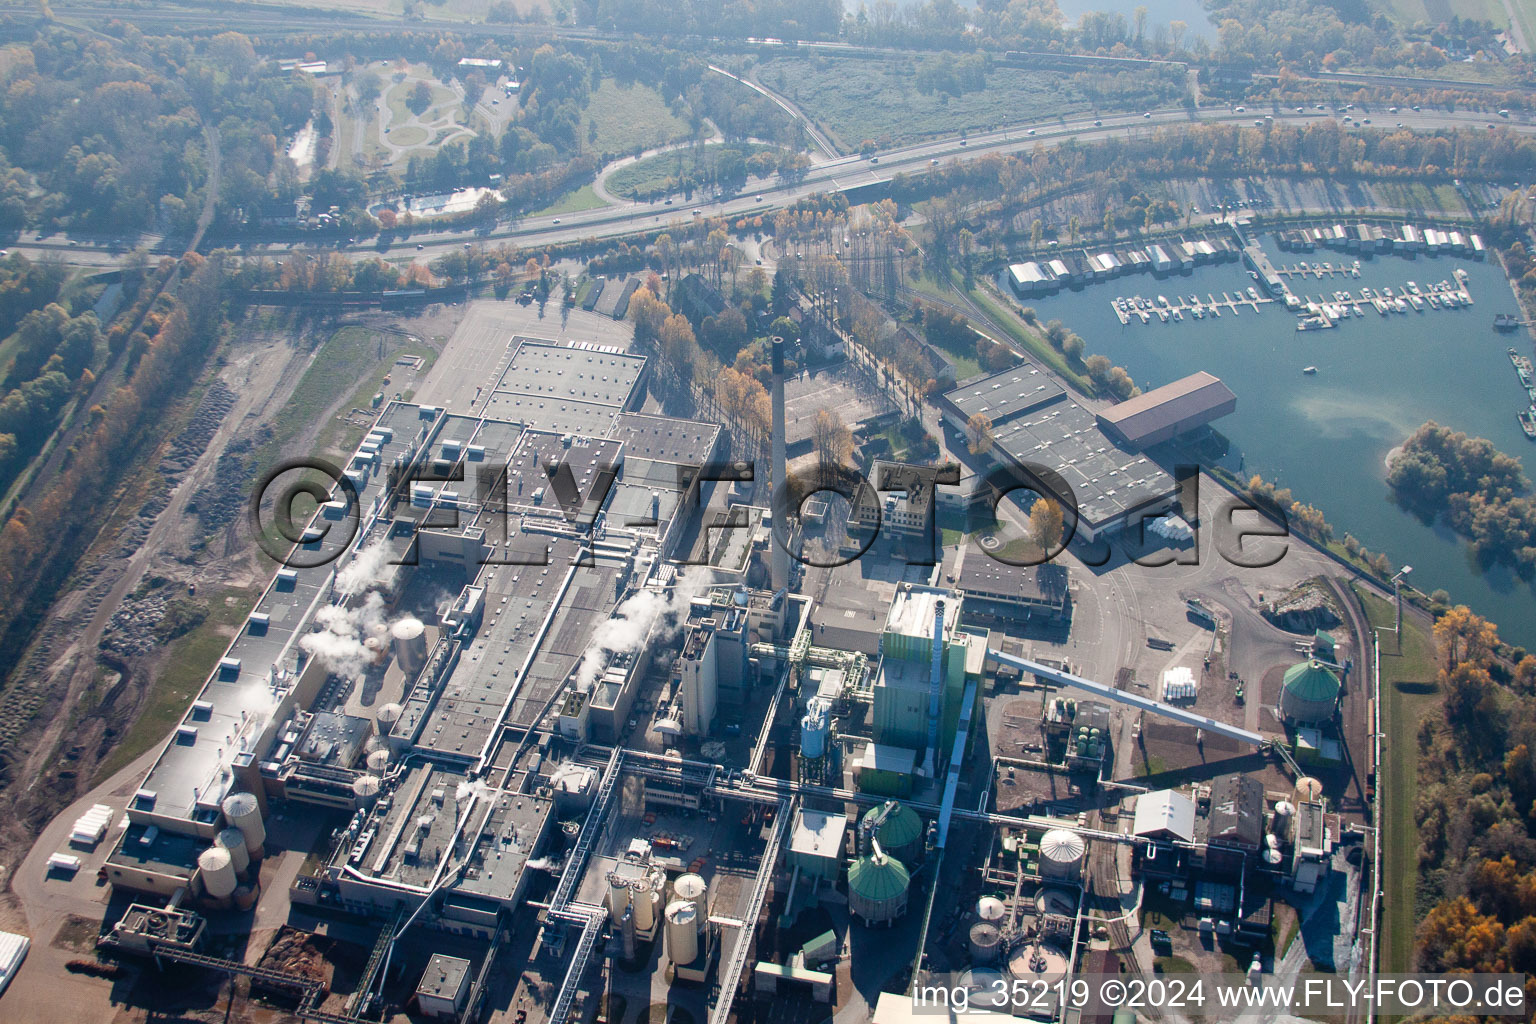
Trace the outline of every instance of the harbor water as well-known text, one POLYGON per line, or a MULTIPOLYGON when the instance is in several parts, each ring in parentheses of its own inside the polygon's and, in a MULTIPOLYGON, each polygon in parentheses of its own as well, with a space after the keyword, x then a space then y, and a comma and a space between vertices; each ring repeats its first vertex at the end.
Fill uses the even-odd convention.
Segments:
MULTIPOLYGON (((1503 637, 1536 650, 1536 592, 1507 568, 1478 566, 1465 541, 1440 524, 1428 525, 1394 504, 1385 478, 1387 454, 1427 420, 1492 441, 1498 449, 1521 459, 1528 475, 1536 475, 1536 445, 1525 436, 1516 415, 1530 404, 1508 356, 1509 347, 1531 356, 1531 339, 1524 330, 1502 334, 1493 327, 1494 314, 1516 310, 1512 292, 1497 263, 1447 256, 1362 255, 1359 274, 1286 278, 1295 294, 1332 303, 1335 291, 1403 294, 1410 279, 1426 293, 1431 285, 1456 282, 1461 267, 1472 307, 1381 314, 1369 303, 1331 329, 1297 331, 1298 316, 1279 302, 1222 308, 1222 315, 1166 321, 1133 317, 1122 326, 1112 300, 1138 295, 1151 300, 1246 294, 1253 282, 1246 262, 1224 263, 1164 277, 1138 273, 1026 301, 1046 321, 1056 318, 1085 339, 1088 352, 1106 355, 1146 390, 1202 369, 1221 377, 1239 397, 1236 411, 1214 425, 1232 444, 1221 464, 1244 477, 1258 473, 1322 510, 1338 536, 1351 533, 1367 547, 1415 568, 1409 580, 1425 593, 1440 588, 1498 623, 1503 637)), ((1357 255, 1320 249, 1312 253, 1281 252, 1268 235, 1260 241, 1276 267, 1326 263, 1352 266, 1357 255)))

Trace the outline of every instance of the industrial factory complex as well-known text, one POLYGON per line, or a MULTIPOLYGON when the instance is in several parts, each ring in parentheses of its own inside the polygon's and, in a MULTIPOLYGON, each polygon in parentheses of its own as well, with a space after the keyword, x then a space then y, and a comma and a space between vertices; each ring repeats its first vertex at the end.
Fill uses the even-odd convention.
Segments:
MULTIPOLYGON (((1174 960, 1269 971, 1278 921, 1342 899, 1359 920, 1359 845, 1374 771, 1361 666, 1368 656, 1347 613, 1289 633, 1270 623, 1270 605, 1306 579, 1242 578, 1225 565, 1199 596, 1170 575, 1134 616, 1126 567, 1004 562, 975 537, 945 546, 936 565, 906 565, 879 539, 863 558, 829 566, 802 556, 811 524, 767 497, 789 474, 782 344, 774 340, 773 433, 755 476, 717 472, 743 463, 742 442, 720 425, 666 415, 649 395, 648 357, 618 346, 512 337, 475 400, 384 401, 371 428, 129 798, 81 821, 61 854, 88 865, 111 891, 101 948, 159 969, 246 978, 253 993, 302 1019, 318 1021, 634 1021, 909 1020, 912 988, 942 976, 984 990, 995 978, 1052 981, 1080 974, 1151 974, 1174 960), (254 918, 347 937, 360 951, 344 972, 299 973, 233 940, 254 918), (318 840, 276 870, 296 823, 319 821, 318 840)), ((1203 373, 1102 411, 1079 401, 1026 362, 936 397, 946 428, 959 436, 976 413, 993 424, 993 460, 1070 487, 1084 541, 1106 541, 1147 520, 1202 524, 1155 448, 1202 430, 1237 401, 1221 381, 1203 373)), ((1047 1020, 1122 1019, 1056 1004, 990 1011, 1047 1020)), ((929 506, 904 527, 921 532, 945 514, 929 506)))

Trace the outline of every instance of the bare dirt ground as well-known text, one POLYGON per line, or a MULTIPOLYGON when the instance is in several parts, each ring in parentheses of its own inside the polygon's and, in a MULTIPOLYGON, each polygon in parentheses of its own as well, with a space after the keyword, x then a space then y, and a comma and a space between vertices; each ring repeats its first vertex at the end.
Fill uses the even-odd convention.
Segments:
MULTIPOLYGON (((148 576, 166 577, 181 594, 193 583, 205 594, 224 588, 255 588, 272 568, 256 556, 242 509, 204 549, 203 526, 188 507, 200 490, 213 483, 219 460, 233 442, 257 437, 284 406, 322 342, 338 326, 332 321, 285 315, 254 316, 235 328, 204 381, 193 389, 185 425, 165 443, 143 475, 151 484, 127 487, 121 527, 99 538, 78 566, 67 591, 62 592, 20 666, 46 701, 31 726, 26 748, 10 752, 16 759, 11 783, 0 794, 0 928, 28 929, 11 882, 17 867, 54 815, 92 787, 98 768, 127 733, 165 662, 164 645, 142 644, 126 653, 102 648, 103 637, 122 627, 124 602, 148 576)), ((388 319, 439 348, 452 320, 435 306, 426 315, 407 321, 388 319)), ((292 440, 291 449, 307 451, 337 410, 333 407, 292 440)), ((107 506, 103 519, 120 512, 107 506)))

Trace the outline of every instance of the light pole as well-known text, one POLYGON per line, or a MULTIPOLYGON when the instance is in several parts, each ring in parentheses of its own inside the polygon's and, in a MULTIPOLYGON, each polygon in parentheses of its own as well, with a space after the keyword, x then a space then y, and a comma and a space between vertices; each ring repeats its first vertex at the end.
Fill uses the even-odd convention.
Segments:
POLYGON ((1399 651, 1401 649, 1401 638, 1400 634, 1403 614, 1402 597, 1402 586, 1405 579, 1413 570, 1412 565, 1405 565, 1390 578, 1393 586, 1396 611, 1394 633, 1397 639, 1399 651))

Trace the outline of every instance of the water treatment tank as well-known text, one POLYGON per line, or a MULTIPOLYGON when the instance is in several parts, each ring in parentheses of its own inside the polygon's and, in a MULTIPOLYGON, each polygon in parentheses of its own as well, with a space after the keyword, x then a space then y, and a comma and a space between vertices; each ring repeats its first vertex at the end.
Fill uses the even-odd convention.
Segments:
POLYGON ((1282 719, 1303 724, 1316 724, 1330 721, 1334 715, 1341 689, 1341 682, 1333 671, 1316 659, 1291 666, 1284 674, 1279 708, 1282 719))
POLYGON ((994 896, 983 896, 978 901, 976 911, 978 919, 984 922, 996 924, 1002 921, 1006 914, 1006 906, 1002 900, 994 896))
POLYGON ((986 922, 979 922, 971 927, 969 937, 971 960, 973 964, 991 964, 996 962, 1000 954, 1002 941, 1001 932, 996 925, 986 922))
POLYGON ((395 622, 390 629, 396 661, 407 676, 413 676, 421 670, 425 663, 427 654, 427 646, 424 623, 413 616, 407 616, 395 622))
POLYGON ((707 884, 699 874, 688 873, 678 876, 674 884, 675 899, 688 901, 694 905, 700 923, 707 921, 709 914, 707 884))
POLYGON ((249 865, 250 859, 244 836, 237 828, 228 828, 219 832, 215 838, 215 844, 229 852, 234 870, 238 873, 244 873, 249 865))
POLYGON ((665 925, 667 952, 672 964, 690 964, 698 957, 698 919, 694 904, 680 898, 667 905, 665 912, 665 925))
POLYGON ((1080 876, 1086 845, 1082 837, 1076 833, 1065 829, 1051 829, 1042 836, 1039 846, 1041 876, 1050 878, 1074 879, 1080 876))
POLYGON ((204 890, 208 895, 217 899, 223 899, 232 895, 238 885, 238 881, 232 859, 229 851, 219 846, 214 846, 202 852, 198 860, 199 874, 204 890))
POLYGON ((249 854, 252 859, 260 859, 264 852, 265 831, 259 802, 254 794, 243 792, 233 794, 226 798, 223 804, 223 811, 230 824, 239 829, 244 835, 249 854))

